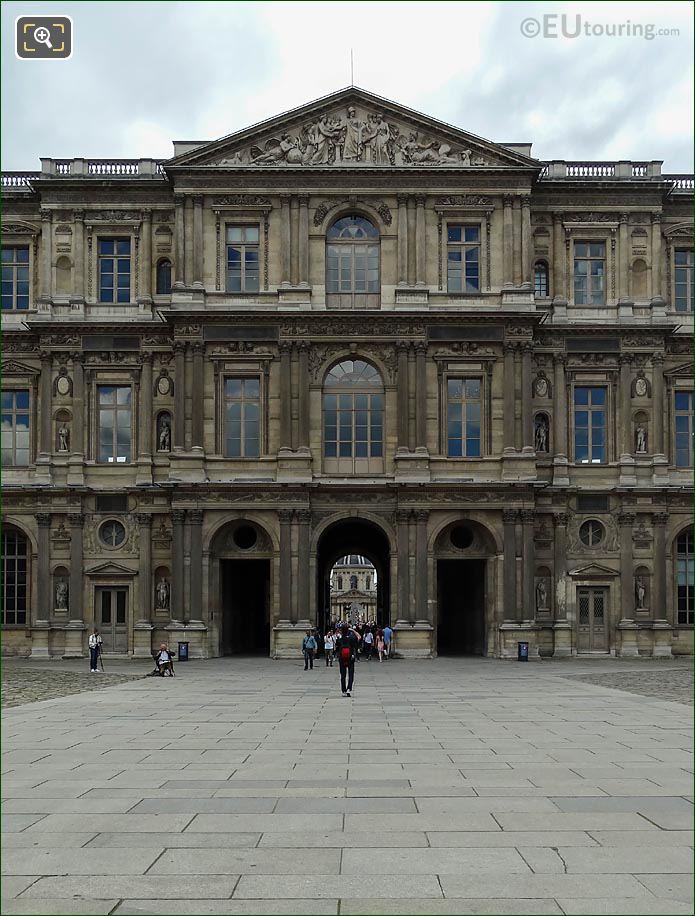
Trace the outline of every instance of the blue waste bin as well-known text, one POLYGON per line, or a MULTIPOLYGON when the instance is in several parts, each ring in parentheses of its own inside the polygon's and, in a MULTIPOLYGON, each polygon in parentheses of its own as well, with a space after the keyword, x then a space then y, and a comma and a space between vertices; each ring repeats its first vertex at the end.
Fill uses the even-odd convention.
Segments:
POLYGON ((528 662, 529 646, 529 642, 519 641, 518 644, 518 653, 517 657, 518 661, 528 662))
POLYGON ((189 642, 178 642, 178 662, 184 662, 188 661, 189 657, 189 642))

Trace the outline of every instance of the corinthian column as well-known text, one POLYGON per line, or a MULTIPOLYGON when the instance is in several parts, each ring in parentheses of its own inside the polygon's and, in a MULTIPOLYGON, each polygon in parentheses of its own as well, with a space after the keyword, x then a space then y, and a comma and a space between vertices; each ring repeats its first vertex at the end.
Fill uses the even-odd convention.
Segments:
POLYGON ((652 354, 653 378, 653 452, 655 456, 664 456, 664 427, 663 423, 664 409, 664 375, 663 371, 664 357, 660 352, 652 354))
POLYGON ((427 450, 427 395, 426 372, 426 361, 427 343, 419 342, 416 346, 416 440, 416 449, 427 450))
POLYGON ((398 594, 397 623, 403 625, 408 623, 410 618, 409 608, 410 604, 409 571, 409 526, 411 511, 406 509, 400 509, 396 511, 397 534, 397 572, 398 594))
POLYGON ((204 426, 204 363, 203 358, 204 344, 200 342, 195 342, 192 347, 193 351, 192 382, 192 409, 191 413, 192 443, 193 447, 203 448, 204 426))
POLYGON ((416 572, 415 595, 415 616, 418 623, 429 623, 428 604, 428 593, 427 532, 428 510, 419 509, 415 511, 416 529, 416 572))
POLYGON ((553 259, 553 298, 564 298, 566 294, 565 291, 565 249, 563 219, 563 212, 555 212, 553 215, 553 245, 552 249, 553 259))
POLYGON ((298 448, 309 448, 309 380, 308 357, 310 345, 306 340, 299 343, 298 376, 298 448))
POLYGON ((279 448, 292 448, 291 423, 292 419, 291 412, 292 406, 291 359, 292 343, 285 341, 279 343, 280 359, 280 437, 279 448))
POLYGON ((397 248, 398 262, 398 286, 406 286, 408 281, 408 220, 407 205, 408 199, 407 195, 402 194, 398 196, 398 233, 397 248))
POLYGON ((652 605, 652 615, 655 620, 665 620, 668 616, 666 604, 666 560, 665 537, 665 527, 669 519, 668 512, 657 512, 652 515, 654 535, 654 557, 652 605))
POLYGON ((139 299, 148 302, 152 300, 152 214, 151 210, 147 209, 141 212, 141 239, 140 262, 140 294, 139 299))
POLYGON ((175 341, 173 345, 175 374, 174 385, 173 451, 182 451, 185 446, 185 354, 186 344, 182 341, 175 341))
POLYGON ((521 197, 521 281, 525 284, 531 284, 532 279, 531 258, 531 223, 530 208, 531 198, 527 194, 521 197))
POLYGON ((40 355, 41 361, 40 386, 40 437, 39 452, 44 459, 49 460, 53 450, 53 445, 51 431, 51 387, 52 357, 50 352, 42 351, 40 355))
POLYGON ((504 551, 503 570, 503 584, 504 620, 513 622, 517 620, 519 611, 517 607, 516 592, 516 524, 518 517, 518 510, 503 510, 503 547, 504 551))
POLYGON ((83 536, 84 515, 80 514, 68 515, 68 522, 70 529, 70 563, 69 586, 69 613, 70 623, 81 626, 83 622, 83 596, 82 592, 84 579, 83 536))
POLYGON ((426 243, 425 202, 426 198, 423 194, 416 197, 416 286, 426 286, 426 243))
POLYGON ((521 620, 533 620, 535 616, 535 559, 534 526, 535 512, 531 510, 521 510, 521 516, 523 537, 522 542, 523 600, 523 608, 521 608, 521 620))
POLYGON ((189 622, 194 623, 202 623, 203 610, 202 606, 203 602, 202 576, 203 564, 202 536, 203 510, 194 509, 188 511, 190 527, 190 587, 189 622))
MULTIPOLYGON (((296 515, 298 530, 297 588, 298 618, 304 620, 309 620, 312 625, 316 623, 315 608, 310 608, 309 593, 309 584, 310 574, 309 567, 311 527, 311 510, 300 509, 296 511, 296 515)), ((320 600, 324 597, 320 595, 320 600)))
POLYGON ((308 286, 309 272, 309 230, 308 207, 308 195, 303 194, 299 196, 299 215, 298 228, 299 232, 298 247, 298 264, 299 284, 302 286, 308 286))
POLYGON ((40 210, 41 222, 41 249, 42 255, 41 262, 40 281, 41 298, 50 301, 52 290, 52 212, 47 209, 40 210))
POLYGON ((135 517, 139 531, 139 601, 137 615, 136 626, 149 626, 151 621, 152 605, 152 579, 151 562, 152 558, 151 543, 151 536, 152 516, 147 513, 138 513, 135 517))
POLYGON ((185 283, 185 196, 180 194, 174 194, 175 214, 175 258, 174 267, 175 281, 174 286, 178 288, 183 288, 185 283))
POLYGON ((278 517, 280 525, 279 592, 280 620, 296 623, 296 616, 293 609, 292 592, 292 557, 291 536, 293 509, 278 509, 278 517))
POLYGON ((193 201, 193 285, 198 288, 203 288, 203 199, 202 195, 195 195, 193 201))
POLYGON ((503 198, 503 286, 509 286, 513 285, 514 271, 514 263, 513 259, 514 249, 513 216, 512 207, 514 199, 512 195, 505 195, 503 198))
POLYGON ((529 453, 535 450, 534 441, 532 407, 532 371, 531 367, 533 346, 529 343, 522 345, 521 356, 521 375, 522 445, 522 451, 529 453))
POLYGON ((47 626, 51 615, 52 600, 51 594, 50 557, 50 536, 51 514, 44 512, 36 513, 36 519, 38 527, 38 565, 37 614, 34 623, 39 626, 47 626))
POLYGON ((511 344, 504 344, 504 353, 503 406, 503 445, 505 454, 514 454, 516 450, 515 445, 515 396, 516 392, 515 379, 515 346, 511 344))
POLYGON ((408 374, 408 360, 409 342, 400 340, 397 344, 398 361, 397 392, 397 444, 398 450, 407 451, 408 447, 408 417, 409 397, 408 374))
POLYGON ((170 598, 171 616, 172 623, 181 624, 184 614, 184 532, 185 510, 173 510, 171 514, 172 521, 172 593, 170 598))

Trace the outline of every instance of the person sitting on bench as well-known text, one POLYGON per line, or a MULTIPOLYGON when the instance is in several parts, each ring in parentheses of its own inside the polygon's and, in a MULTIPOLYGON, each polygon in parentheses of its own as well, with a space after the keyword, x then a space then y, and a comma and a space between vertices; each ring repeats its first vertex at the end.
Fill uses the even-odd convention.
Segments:
POLYGON ((167 645, 163 642, 155 659, 160 675, 164 677, 168 670, 169 676, 174 676, 173 659, 167 645))

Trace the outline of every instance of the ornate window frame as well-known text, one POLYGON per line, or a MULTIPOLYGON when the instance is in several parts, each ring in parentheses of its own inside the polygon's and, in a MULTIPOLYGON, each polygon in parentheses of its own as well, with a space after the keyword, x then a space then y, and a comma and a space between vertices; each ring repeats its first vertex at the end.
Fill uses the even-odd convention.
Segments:
POLYGON ((440 356, 435 353, 434 358, 437 365, 438 377, 438 440, 439 456, 447 461, 458 462, 471 462, 480 461, 492 455, 492 374, 495 361, 493 357, 483 360, 454 359, 450 356, 440 356), (481 385, 480 456, 449 456, 448 451, 448 381, 454 378, 471 378, 480 379, 481 385))
POLYGON ((2 224, 1 231, 3 246, 7 248, 23 246, 29 246, 29 289, 28 308, 24 310, 2 310, 3 317, 28 315, 37 310, 36 301, 38 290, 38 272, 39 262, 38 251, 40 232, 40 228, 29 224, 8 221, 2 224))
POLYGON ((236 462, 256 462, 268 456, 269 430, 269 373, 271 357, 260 358, 256 357, 248 360, 234 360, 227 358, 213 356, 215 411, 215 456, 225 461, 236 462), (257 379, 259 383, 259 453, 258 457, 242 456, 227 456, 224 452, 224 409, 225 405, 224 384, 227 378, 257 379))
POLYGON ((434 208, 438 218, 438 291, 453 298, 473 298, 491 291, 491 221, 494 208, 491 203, 487 205, 466 205, 456 206, 435 204, 434 208), (480 285, 477 292, 449 292, 448 287, 448 231, 449 225, 475 226, 479 228, 480 238, 480 253, 479 266, 480 285))
POLYGON ((236 298, 252 298, 268 291, 269 259, 269 217, 272 206, 270 202, 257 204, 242 202, 240 197, 240 204, 213 204, 213 214, 215 218, 215 291, 236 298), (254 226, 259 229, 259 287, 257 292, 226 292, 226 230, 229 225, 254 226))
POLYGON ((569 426, 571 463, 577 468, 601 467, 605 468, 616 461, 617 449, 615 424, 616 410, 616 386, 615 373, 610 371, 588 373, 583 371, 568 370, 569 426), (605 460, 600 462, 577 462, 576 458, 575 389, 585 387, 595 388, 602 387, 606 389, 605 460))
POLYGON ((90 450, 89 461, 99 468, 131 467, 136 464, 139 449, 138 432, 138 400, 139 384, 135 376, 137 370, 130 371, 126 370, 109 372, 103 369, 96 369, 87 378, 89 389, 89 405, 88 418, 89 422, 88 441, 90 450), (105 462, 99 461, 99 414, 98 391, 99 387, 127 387, 131 389, 131 438, 130 461, 116 462, 105 462))

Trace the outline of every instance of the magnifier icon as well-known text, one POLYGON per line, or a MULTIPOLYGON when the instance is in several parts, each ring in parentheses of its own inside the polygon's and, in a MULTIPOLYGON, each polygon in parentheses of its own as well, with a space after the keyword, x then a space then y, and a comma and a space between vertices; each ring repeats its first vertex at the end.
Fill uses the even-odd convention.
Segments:
POLYGON ((50 50, 54 49, 50 40, 50 31, 45 27, 39 27, 34 30, 33 35, 34 39, 37 43, 45 44, 50 50))

